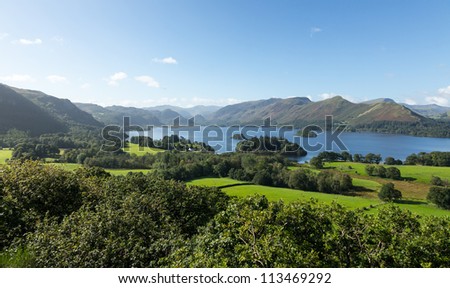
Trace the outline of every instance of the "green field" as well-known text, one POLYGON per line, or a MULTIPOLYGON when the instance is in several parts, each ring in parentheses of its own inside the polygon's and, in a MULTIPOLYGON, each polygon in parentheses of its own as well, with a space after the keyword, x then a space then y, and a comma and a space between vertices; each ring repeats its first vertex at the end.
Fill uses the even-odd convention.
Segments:
POLYGON ((132 154, 136 154, 138 156, 142 156, 149 153, 150 154, 154 154, 165 151, 166 150, 155 148, 143 147, 139 147, 139 145, 138 144, 128 143, 128 147, 124 148, 123 150, 128 153, 132 154))
POLYGON ((12 150, 8 149, 2 149, 4 150, 0 150, 0 165, 3 164, 5 164, 7 159, 10 159, 12 156, 12 150))
POLYGON ((122 176, 126 175, 131 172, 134 173, 138 173, 143 172, 141 173, 146 174, 152 171, 152 169, 104 169, 112 175, 117 176, 123 175, 122 176))
POLYGON ((73 171, 83 166, 81 164, 73 163, 49 163, 49 165, 53 165, 57 167, 65 169, 71 171, 73 171))
MULTIPOLYGON (((104 170, 116 176, 121 175, 125 175, 129 173, 130 172, 137 173, 141 172, 145 174, 151 171, 153 169, 106 169, 104 170)), ((61 168, 71 171, 73 171, 83 166, 81 164, 73 163, 50 163, 50 165, 54 165, 61 168)))
MULTIPOLYGON (((401 172, 402 177, 407 178, 419 183, 429 184, 432 176, 437 176, 443 179, 450 180, 450 167, 418 166, 420 165, 400 165, 392 166, 386 165, 386 167, 397 167, 401 172)), ((348 162, 332 162, 328 163, 325 163, 325 167, 333 167, 340 171, 342 171, 351 174, 355 174, 359 175, 366 176, 365 166, 369 164, 362 163, 348 162)))
MULTIPOLYGON (((363 179, 354 178, 352 183, 364 191, 371 192, 371 198, 364 197, 350 196, 313 192, 284 188, 255 185, 238 185, 241 184, 250 184, 229 178, 218 178, 208 177, 189 181, 187 185, 194 185, 216 187, 223 187, 221 190, 231 196, 244 197, 257 194, 266 196, 271 201, 277 201, 282 200, 287 203, 299 200, 308 200, 312 198, 316 199, 320 202, 329 204, 334 201, 351 209, 366 208, 371 213, 376 213, 379 207, 386 204, 379 200, 376 195, 381 184, 375 181, 363 179), (231 187, 223 186, 236 185, 231 187)), ((394 204, 402 208, 423 216, 450 216, 450 211, 440 209, 430 204, 423 200, 410 200, 406 199, 394 204)))
POLYGON ((378 205, 382 203, 381 201, 374 199, 368 199, 360 197, 345 196, 341 195, 320 193, 318 192, 310 192, 285 188, 272 187, 256 185, 244 185, 240 186, 234 186, 221 189, 229 195, 234 196, 243 197, 257 194, 266 196, 268 200, 273 201, 282 200, 287 203, 299 200, 308 200, 312 198, 316 199, 321 202, 330 204, 334 201, 346 207, 355 209, 358 208, 370 207, 370 205, 378 205))
POLYGON ((371 191, 378 192, 380 188, 382 185, 379 183, 375 181, 363 179, 355 178, 353 178, 352 183, 354 186, 359 187, 365 188, 367 191, 371 191))
POLYGON ((237 180, 229 178, 221 178, 207 177, 209 178, 204 178, 193 180, 186 183, 189 185, 205 186, 212 187, 222 187, 226 186, 240 184, 244 184, 248 182, 246 182, 237 180))

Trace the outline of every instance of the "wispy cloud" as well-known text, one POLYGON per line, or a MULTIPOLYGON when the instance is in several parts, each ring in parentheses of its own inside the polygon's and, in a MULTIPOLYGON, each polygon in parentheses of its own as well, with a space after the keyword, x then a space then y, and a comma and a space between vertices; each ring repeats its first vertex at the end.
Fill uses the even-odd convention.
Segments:
POLYGON ((43 41, 41 39, 37 38, 33 40, 34 39, 27 39, 23 38, 18 40, 18 43, 24 45, 39 45, 43 43, 43 41))
POLYGON ((442 94, 445 95, 450 96, 450 86, 449 86, 447 87, 446 87, 438 89, 438 93, 442 95, 442 94))
POLYGON ((47 80, 48 80, 53 83, 58 83, 67 82, 67 78, 63 76, 57 75, 49 75, 48 77, 47 75, 47 80))
POLYGON ((310 31, 310 35, 311 39, 313 37, 315 33, 319 33, 323 31, 321 28, 317 27, 311 27, 310 31))
POLYGON ((143 75, 141 76, 135 77, 135 81, 136 80, 145 84, 150 87, 155 88, 160 88, 160 84, 153 78, 151 76, 143 75))
POLYGON ((53 36, 51 40, 59 44, 59 45, 63 45, 64 43, 64 38, 57 36, 53 36))
POLYGON ((417 103, 414 99, 408 98, 407 97, 404 101, 404 103, 408 104, 409 105, 416 105, 417 103))
POLYGON ((9 75, 0 77, 0 81, 5 82, 35 82, 36 80, 29 75, 23 74, 11 74, 13 75, 9 75))
POLYGON ((338 95, 334 93, 323 93, 318 96, 324 100, 332 98, 338 95))
POLYGON ((449 104, 449 99, 443 97, 433 96, 429 96, 431 97, 426 97, 426 101, 431 104, 436 104, 442 106, 448 106, 449 104))
POLYGON ((2 40, 8 37, 10 35, 7 33, 0 33, 0 40, 2 40))
POLYGON ((426 97, 425 99, 428 103, 435 104, 443 106, 449 106, 450 104, 450 86, 446 86, 448 87, 445 87, 438 89, 437 94, 438 95, 426 97))
POLYGON ((151 61, 158 63, 167 64, 178 64, 177 60, 175 58, 171 57, 168 57, 164 58, 161 59, 159 58, 155 58, 151 61))
POLYGON ((123 80, 127 78, 127 74, 123 72, 117 72, 109 77, 108 80, 107 79, 109 85, 113 86, 117 86, 119 81, 123 80))

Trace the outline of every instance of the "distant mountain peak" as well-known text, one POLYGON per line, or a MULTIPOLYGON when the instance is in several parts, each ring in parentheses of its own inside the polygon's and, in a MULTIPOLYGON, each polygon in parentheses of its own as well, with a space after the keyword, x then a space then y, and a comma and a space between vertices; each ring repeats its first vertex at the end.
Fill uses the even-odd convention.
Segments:
POLYGON ((371 100, 363 102, 361 103, 365 104, 370 104, 387 103, 396 103, 396 101, 390 98, 379 98, 371 100))

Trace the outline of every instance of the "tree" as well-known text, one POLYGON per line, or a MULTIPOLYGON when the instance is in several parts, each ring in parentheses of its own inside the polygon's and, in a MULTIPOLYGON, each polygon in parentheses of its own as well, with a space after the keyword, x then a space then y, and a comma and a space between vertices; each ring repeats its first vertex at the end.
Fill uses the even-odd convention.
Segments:
POLYGON ((401 160, 393 158, 394 157, 386 157, 384 163, 386 165, 401 165, 404 163, 401 160))
POLYGON ((288 187, 295 189, 301 190, 312 191, 317 191, 316 176, 310 170, 304 169, 299 169, 294 171, 290 172, 288 182, 288 187))
POLYGON ((388 167, 386 170, 386 177, 391 179, 398 180, 402 179, 400 170, 398 168, 394 167, 388 167))
POLYGON ((387 202, 391 202, 402 198, 402 195, 400 191, 396 189, 393 183, 385 183, 387 184, 383 184, 378 195, 381 200, 387 202))
POLYGON ((325 166, 323 166, 323 162, 321 158, 317 157, 313 157, 312 159, 311 157, 310 164, 311 166, 317 169, 321 169, 325 166))
POLYGON ((432 176, 430 183, 431 185, 438 186, 444 186, 444 182, 440 177, 436 176, 432 176))
POLYGON ((365 158, 360 154, 354 154, 353 156, 353 160, 354 162, 358 162, 359 164, 359 162, 363 162, 363 158, 365 158))
POLYGON ((427 198, 429 201, 435 204, 439 207, 445 209, 450 209, 450 188, 443 187, 431 186, 427 198))
POLYGON ((374 176, 375 174, 375 168, 377 168, 373 165, 366 165, 365 168, 365 170, 368 176, 374 176))

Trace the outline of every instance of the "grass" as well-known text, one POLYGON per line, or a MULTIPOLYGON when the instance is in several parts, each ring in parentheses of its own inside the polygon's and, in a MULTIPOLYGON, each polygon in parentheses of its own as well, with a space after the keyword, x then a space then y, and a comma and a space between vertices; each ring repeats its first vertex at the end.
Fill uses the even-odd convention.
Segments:
POLYGON ((197 179, 187 182, 188 185, 206 186, 211 187, 222 187, 232 185, 236 185, 248 183, 246 182, 237 180, 229 178, 219 178, 210 177, 206 178, 197 179))
MULTIPOLYGON (((450 180, 450 167, 418 166, 420 165, 393 165, 395 166, 384 165, 387 167, 396 167, 400 170, 402 177, 410 179, 417 183, 430 184, 431 176, 437 176, 445 180, 450 180)), ((362 163, 350 162, 331 162, 329 163, 325 163, 325 167, 333 167, 341 171, 351 174, 366 176, 365 166, 369 164, 362 163)))
POLYGON ((134 173, 138 173, 143 172, 141 173, 146 174, 152 171, 152 169, 104 169, 112 175, 117 176, 122 176, 126 175, 131 172, 134 173))
POLYGON ((32 267, 33 265, 33 257, 29 254, 27 250, 23 249, 17 249, 19 250, 11 251, 6 251, 0 252, 0 268, 17 268, 32 267))
POLYGON ((73 171, 83 166, 81 164, 73 163, 49 163, 49 165, 53 165, 57 167, 65 169, 71 171, 73 171))
POLYGON ((334 201, 342 205, 352 209, 368 207, 371 205, 378 205, 382 203, 379 200, 362 198, 363 197, 356 197, 322 193, 316 192, 310 192, 285 188, 272 187, 256 185, 244 185, 240 186, 236 186, 224 188, 221 190, 231 196, 243 197, 257 194, 266 196, 268 200, 273 201, 282 200, 287 203, 293 202, 299 200, 307 200, 314 198, 321 202, 330 204, 334 201))
POLYGON ((138 156, 142 156, 149 153, 150 154, 154 154, 165 151, 165 150, 157 148, 141 147, 140 148, 138 144, 129 143, 127 148, 122 149, 126 152, 131 154, 135 154, 138 156))
MULTIPOLYGON (((382 184, 375 181, 366 179, 353 178, 353 184, 359 188, 357 191, 370 192, 361 194, 369 197, 349 196, 323 193, 317 192, 313 192, 284 188, 255 185, 238 185, 248 183, 228 178, 218 178, 208 177, 189 181, 187 185, 194 185, 216 187, 223 187, 221 190, 231 196, 244 197, 257 194, 266 196, 269 201, 277 201, 282 200, 287 203, 298 201, 304 201, 313 198, 323 203, 330 204, 334 201, 350 209, 369 209, 367 213, 377 213, 380 207, 386 204, 377 198, 377 193, 382 184)), ((405 199, 393 204, 402 208, 423 216, 437 216, 441 217, 450 216, 450 211, 441 209, 423 200, 405 199)))
MULTIPOLYGON (((396 167, 399 169, 404 180, 394 180, 368 176, 365 171, 365 166, 369 164, 350 162, 331 162, 325 164, 325 168, 334 168, 339 171, 349 174, 354 178, 369 180, 374 181, 380 184, 391 182, 402 192, 403 198, 419 200, 425 200, 429 191, 431 176, 437 176, 444 180, 450 180, 450 167, 439 167, 408 165, 397 165, 391 167, 396 167)), ((387 168, 392 166, 386 165, 387 168)))
POLYGON ((9 149, 3 149, 1 150, 0 151, 0 165, 2 164, 6 164, 6 160, 11 158, 12 157, 12 153, 13 151, 9 149))
MULTIPOLYGON (((450 217, 450 210, 447 210, 441 209, 424 201, 411 201, 406 200, 393 204, 399 206, 400 208, 408 210, 416 214, 423 216, 429 216, 446 217, 450 217)), ((379 206, 375 208, 375 211, 378 211, 379 207, 382 207, 380 206, 379 206)))
POLYGON ((365 189, 362 191, 373 192, 378 192, 380 188, 382 185, 376 181, 358 178, 351 178, 353 179, 352 182, 353 186, 359 187, 365 189))

